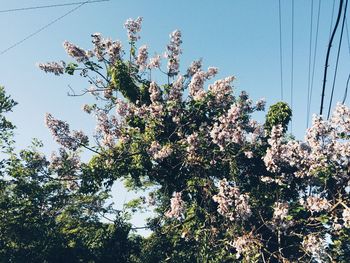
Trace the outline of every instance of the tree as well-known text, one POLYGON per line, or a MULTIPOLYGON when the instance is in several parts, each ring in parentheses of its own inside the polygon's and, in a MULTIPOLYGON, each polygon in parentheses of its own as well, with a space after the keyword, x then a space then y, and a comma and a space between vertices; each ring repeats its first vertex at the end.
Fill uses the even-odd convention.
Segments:
POLYGON ((0 105, 1 121, 0 125, 1 141, 4 151, 4 155, 0 172, 0 262, 117 262, 128 262, 132 253, 137 252, 139 240, 130 238, 130 225, 125 222, 123 214, 119 211, 113 210, 111 206, 106 206, 105 202, 109 196, 106 192, 100 191, 92 195, 80 191, 79 178, 85 164, 81 163, 77 152, 69 152, 62 148, 48 160, 39 150, 43 145, 35 139, 32 146, 17 153, 12 145, 13 125, 1 114, 11 111, 15 103, 10 97, 6 95, 4 89, 0 89, 0 105), (104 223, 100 218, 107 218, 107 216, 113 218, 104 223))
POLYGON ((90 146, 82 133, 77 137, 66 128, 49 127, 58 142, 74 151, 80 147, 91 148, 96 154, 90 162, 80 184, 89 192, 95 192, 112 185, 114 181, 121 178, 130 189, 146 189, 150 191, 149 203, 155 206, 155 216, 149 220, 148 226, 153 232, 150 238, 144 239, 140 260, 144 262, 272 262, 349 261, 349 241, 350 213, 348 196, 350 144, 350 109, 340 103, 330 121, 325 121, 320 116, 314 118, 313 125, 307 132, 307 140, 303 142, 286 137, 286 128, 292 114, 287 104, 281 102, 271 107, 264 126, 251 119, 251 113, 264 110, 265 102, 260 100, 254 104, 245 91, 234 96, 232 83, 235 77, 220 78, 206 88, 204 83, 216 76, 218 69, 213 67, 203 70, 201 60, 192 63, 184 75, 180 75, 181 33, 178 29, 171 34, 165 55, 167 62, 166 69, 162 68, 159 54, 148 60, 148 50, 146 46, 137 47, 142 18, 125 22, 130 45, 129 56, 125 56, 120 42, 104 38, 99 34, 92 35, 93 50, 86 51, 69 42, 64 43, 65 50, 76 61, 67 64, 54 62, 39 65, 40 69, 60 75, 66 73, 73 75, 77 72, 95 86, 85 90, 79 95, 90 94, 103 103, 83 106, 85 111, 97 116, 97 146, 90 146), (151 77, 164 72, 164 83, 156 83, 151 77))

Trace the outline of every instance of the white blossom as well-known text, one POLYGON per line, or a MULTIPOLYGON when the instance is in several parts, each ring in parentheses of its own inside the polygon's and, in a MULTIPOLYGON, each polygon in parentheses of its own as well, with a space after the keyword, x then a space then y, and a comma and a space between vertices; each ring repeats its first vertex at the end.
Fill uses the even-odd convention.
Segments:
POLYGON ((137 41, 140 37, 137 33, 141 31, 141 26, 143 18, 142 17, 138 17, 138 18, 134 20, 130 18, 125 22, 124 26, 127 30, 128 34, 128 37, 131 42, 133 42, 137 41))
POLYGON ((350 208, 345 208, 342 213, 342 218, 344 222, 344 225, 346 228, 350 228, 350 208))
POLYGON ((306 200, 305 206, 309 211, 314 212, 320 212, 326 210, 328 210, 331 206, 328 200, 327 199, 315 196, 308 196, 306 200))
POLYGON ((56 62, 40 63, 39 62, 38 67, 42 70, 47 73, 54 73, 55 75, 59 75, 64 74, 65 64, 65 62, 61 61, 60 63, 56 62))
POLYGON ((136 59, 136 63, 140 68, 142 70, 146 68, 147 67, 147 63, 148 55, 147 47, 148 46, 144 45, 140 47, 138 51, 138 55, 136 59))
POLYGON ((87 52, 86 51, 71 43, 67 41, 66 40, 63 44, 64 47, 68 55, 69 55, 74 58, 77 62, 84 62, 88 61, 89 57, 87 52))
POLYGON ((171 199, 170 210, 165 213, 165 216, 169 218, 173 218, 180 219, 184 212, 184 202, 182 199, 182 193, 180 192, 175 192, 172 198, 171 199))

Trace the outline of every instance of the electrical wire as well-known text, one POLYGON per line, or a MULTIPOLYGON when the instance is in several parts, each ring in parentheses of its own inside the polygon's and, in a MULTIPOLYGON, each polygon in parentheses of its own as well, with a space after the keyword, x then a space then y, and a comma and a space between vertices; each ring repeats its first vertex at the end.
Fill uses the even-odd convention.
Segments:
POLYGON ((314 48, 314 52, 312 69, 311 84, 310 89, 310 93, 308 98, 308 102, 307 121, 307 127, 308 127, 310 115, 311 107, 311 101, 313 92, 314 78, 315 70, 316 58, 318 42, 319 23, 320 19, 321 1, 322 0, 319 0, 318 7, 317 21, 316 28, 315 43, 314 48))
POLYGON ((335 70, 332 87, 331 94, 328 111, 327 118, 328 119, 329 119, 332 103, 334 92, 336 80, 338 67, 341 47, 343 35, 345 22, 346 17, 346 13, 348 2, 348 0, 346 0, 345 6, 344 8, 344 12, 340 37, 337 54, 336 65, 335 70))
POLYGON ((280 89, 281 95, 281 100, 283 100, 283 63, 282 46, 282 29, 281 6, 281 0, 279 0, 279 31, 280 49, 280 77, 281 91, 280 89))
MULTIPOLYGON (((350 78, 350 73, 347 80, 347 81, 345 90, 343 99, 342 104, 346 104, 345 103, 347 97, 348 91, 349 82, 350 78)), ((347 41, 349 52, 349 56, 350 54, 350 39, 348 27, 347 21, 347 17, 346 20, 346 24, 345 22, 346 27, 347 37, 347 41)))
POLYGON ((345 22, 347 35, 347 40, 349 52, 349 56, 350 54, 350 39, 348 27, 347 18, 346 19, 346 24, 345 22))
MULTIPOLYGON (((291 97, 290 102, 292 111, 293 113, 293 97, 294 79, 294 0, 292 0, 292 24, 291 41, 291 86, 290 95, 291 97)), ((293 133, 293 121, 291 118, 291 124, 290 129, 291 127, 291 133, 293 133)))
POLYGON ((335 0, 333 0, 332 13, 331 18, 331 22, 329 32, 329 39, 330 39, 332 31, 333 23, 334 14, 335 6, 335 0))
POLYGON ((330 53, 330 52, 334 37, 338 27, 341 15, 343 3, 345 1, 341 0, 340 1, 340 2, 338 14, 337 18, 329 43, 327 51, 326 59, 325 64, 325 68, 324 73, 322 91, 321 98, 320 111, 320 115, 322 115, 323 111, 324 97, 325 93, 326 81, 328 68, 328 64, 330 53))
POLYGON ((346 85, 346 87, 343 99, 342 104, 346 104, 345 103, 347 97, 349 82, 350 78, 350 74, 349 74, 346 85))
POLYGON ((0 55, 2 55, 6 53, 10 50, 16 47, 24 42, 29 39, 33 37, 44 30, 60 20, 77 10, 84 5, 88 3, 90 3, 90 1, 84 1, 86 2, 82 2, 81 4, 67 12, 61 16, 55 19, 49 23, 40 28, 32 33, 28 35, 19 41, 13 44, 0 52, 0 55))
POLYGON ((313 17, 314 1, 312 0, 311 3, 311 8, 310 21, 310 25, 309 44, 309 57, 308 62, 309 60, 308 71, 308 81, 307 100, 307 109, 306 124, 306 128, 308 127, 308 123, 310 111, 310 106, 309 102, 311 86, 311 64, 312 48, 312 44, 313 26, 313 17))
MULTIPOLYGON (((26 7, 10 9, 0 10, 0 13, 7 13, 21 11, 26 11, 30 10, 41 9, 50 8, 67 6, 78 5, 83 4, 81 3, 86 3, 86 1, 84 2, 75 2, 60 4, 45 5, 39 6, 26 7)), ((92 3, 103 2, 110 1, 108 0, 92 0, 87 2, 88 4, 92 3)))

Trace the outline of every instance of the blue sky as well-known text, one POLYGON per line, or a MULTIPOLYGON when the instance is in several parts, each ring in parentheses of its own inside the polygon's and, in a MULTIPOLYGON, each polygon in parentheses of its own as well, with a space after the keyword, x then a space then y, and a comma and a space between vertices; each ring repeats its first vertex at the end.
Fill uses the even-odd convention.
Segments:
MULTIPOLYGON (((0 82, 19 104, 10 118, 17 126, 16 138, 19 148, 29 145, 32 137, 40 138, 45 144, 45 152, 49 153, 57 148, 44 124, 44 116, 47 111, 56 117, 68 121, 73 128, 85 130, 92 134, 94 127, 94 120, 80 109, 82 104, 90 99, 86 97, 73 98, 66 95, 69 85, 78 91, 89 86, 83 78, 67 76, 59 77, 41 72, 35 65, 39 62, 64 60, 71 61, 61 46, 65 39, 87 49, 91 47, 91 33, 100 32, 105 36, 120 40, 127 46, 127 39, 123 24, 128 17, 144 16, 143 28, 139 44, 147 44, 152 52, 162 53, 168 41, 168 35, 175 29, 180 29, 183 34, 183 54, 181 58, 183 70, 195 59, 202 58, 205 66, 217 66, 220 71, 219 78, 234 74, 237 78, 235 85, 237 91, 246 90, 254 100, 265 97, 269 106, 280 100, 280 76, 278 0, 227 0, 215 1, 199 0, 187 1, 183 0, 171 1, 151 0, 147 1, 135 0, 111 0, 107 2, 86 4, 71 14, 14 48, 0 56, 0 82)), ((294 49, 294 79, 293 132, 297 138, 303 138, 306 127, 306 107, 308 84, 311 0, 295 0, 294 49)), ((4 50, 70 10, 73 6, 0 13, 1 35, 0 50, 4 50)), ((318 113, 319 109, 325 57, 329 37, 333 0, 322 0, 320 18, 311 112, 318 113)), ((281 0, 282 8, 283 74, 284 100, 290 103, 291 61, 291 0, 281 0)), ((349 50, 346 42, 347 36, 345 31, 338 69, 334 102, 341 101, 350 67, 349 50)), ((67 0, 14 0, 1 2, 0 10, 23 7, 75 2, 67 0)), ((329 94, 335 66, 336 49, 338 45, 339 32, 333 45, 330 63, 325 106, 328 108, 329 94)), ((318 1, 314 0, 314 15, 313 40, 315 36, 318 1)), ((264 113, 256 116, 259 120, 263 120, 264 113)), ((334 20, 338 8, 335 4, 334 20)))

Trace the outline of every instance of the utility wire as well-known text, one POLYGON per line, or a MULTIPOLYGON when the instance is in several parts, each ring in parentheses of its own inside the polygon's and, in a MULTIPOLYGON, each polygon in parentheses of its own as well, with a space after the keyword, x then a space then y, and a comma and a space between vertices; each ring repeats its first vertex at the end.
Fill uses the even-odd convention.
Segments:
MULTIPOLYGON (((290 94, 291 98, 290 100, 292 112, 293 112, 293 97, 294 79, 294 0, 292 0, 292 24, 291 41, 291 47, 292 45, 291 52, 291 87, 290 94)), ((291 133, 293 133, 293 121, 291 118, 291 133)))
POLYGON ((313 63, 312 70, 311 82, 310 93, 308 99, 308 104, 307 121, 307 128, 309 122, 311 107, 311 103, 313 91, 314 77, 316 60, 317 48, 318 40, 319 24, 320 18, 321 0, 319 0, 318 7, 317 21, 316 28, 315 42, 314 49, 313 63))
POLYGON ((322 90, 321 98, 320 111, 320 115, 322 115, 323 111, 324 98, 326 85, 326 81, 328 68, 328 64, 330 52, 334 37, 339 24, 340 19, 342 10, 343 2, 345 1, 341 0, 340 1, 340 2, 338 14, 336 22, 330 39, 327 51, 324 74, 322 90))
POLYGON ((21 44, 27 40, 33 37, 44 30, 60 20, 72 13, 84 5, 88 3, 90 3, 90 1, 84 1, 86 2, 82 2, 81 4, 59 17, 42 27, 30 34, 25 37, 19 41, 13 44, 0 52, 0 55, 2 55, 21 44))
POLYGON ((346 87, 343 99, 342 104, 346 104, 345 103, 347 96, 349 83, 350 77, 350 73, 347 80, 347 82, 346 87))
POLYGON ((338 66, 339 60, 339 58, 341 47, 343 35, 345 22, 346 16, 346 12, 347 8, 348 0, 346 0, 346 3, 344 8, 344 12, 340 37, 337 54, 336 65, 335 70, 332 87, 330 101, 328 110, 327 119, 329 119, 331 108, 334 92, 336 79, 338 66))
POLYGON ((345 23, 346 33, 346 37, 348 41, 349 54, 350 56, 350 39, 349 32, 348 23, 348 19, 347 17, 345 23))
POLYGON ((349 52, 349 56, 350 54, 350 39, 348 27, 348 22, 347 24, 348 19, 346 17, 346 21, 345 25, 346 25, 347 39, 348 46, 349 52))
POLYGON ((329 32, 329 39, 330 39, 332 31, 333 23, 334 14, 335 4, 335 0, 333 0, 332 13, 331 18, 331 22, 329 32))
MULTIPOLYGON (((347 81, 345 90, 343 99, 342 104, 346 104, 345 103, 347 97, 348 91, 349 82, 350 78, 350 73, 347 80, 347 81)), ((347 41, 349 52, 349 56, 350 54, 350 39, 348 27, 347 18, 346 19, 346 24, 345 22, 346 27, 347 37, 347 41)))
POLYGON ((79 2, 75 2, 60 4, 45 5, 39 6, 26 7, 10 9, 0 10, 0 13, 7 13, 21 11, 26 11, 30 10, 41 9, 50 8, 67 6, 78 5, 88 3, 105 2, 110 0, 90 0, 92 1, 79 2))
POLYGON ((311 3, 311 8, 310 21, 310 25, 309 44, 309 57, 308 62, 309 60, 308 71, 308 83, 307 102, 307 109, 306 124, 306 128, 308 127, 308 123, 310 111, 310 106, 309 102, 311 86, 311 64, 312 48, 312 44, 313 26, 313 17, 314 1, 312 0, 311 3))
POLYGON ((279 0, 279 31, 280 49, 280 77, 281 91, 280 89, 281 95, 281 100, 283 100, 283 66, 282 43, 282 30, 281 7, 281 0, 279 0))

